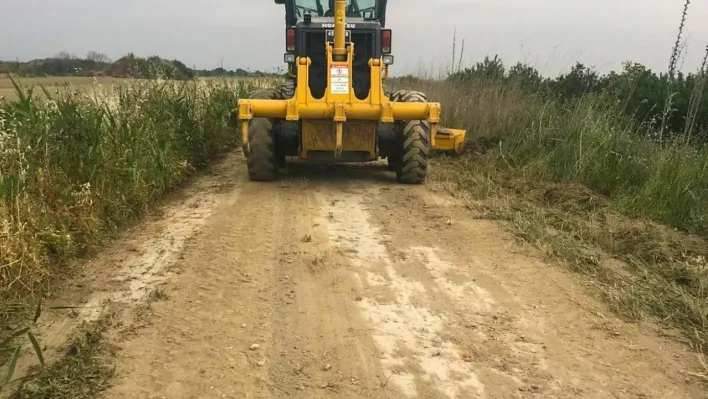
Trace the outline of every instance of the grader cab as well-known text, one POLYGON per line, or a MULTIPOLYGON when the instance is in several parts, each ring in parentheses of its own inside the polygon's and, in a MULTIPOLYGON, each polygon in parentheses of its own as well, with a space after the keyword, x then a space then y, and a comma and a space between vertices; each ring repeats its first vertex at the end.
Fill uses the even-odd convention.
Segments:
POLYGON ((369 162, 387 158, 389 169, 395 170, 398 182, 419 185, 425 181, 429 157, 433 151, 461 152, 466 131, 439 127, 441 108, 439 103, 428 102, 425 94, 415 91, 391 91, 383 84, 394 61, 392 53, 392 31, 385 28, 386 0, 275 0, 276 4, 284 5, 286 13, 286 49, 284 60, 288 65, 289 78, 281 88, 260 90, 238 101, 238 116, 242 124, 242 149, 247 158, 249 179, 259 181, 275 180, 287 157, 296 157, 302 160, 321 163, 369 162))

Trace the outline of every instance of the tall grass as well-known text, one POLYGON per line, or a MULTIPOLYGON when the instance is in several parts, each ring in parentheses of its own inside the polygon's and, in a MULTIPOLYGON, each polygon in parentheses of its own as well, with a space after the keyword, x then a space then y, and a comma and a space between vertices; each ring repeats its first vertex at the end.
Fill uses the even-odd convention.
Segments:
POLYGON ((430 99, 442 103, 445 125, 468 129, 470 152, 485 152, 485 161, 499 167, 530 171, 552 180, 580 183, 611 198, 619 210, 629 216, 652 219, 683 230, 708 237, 708 144, 690 144, 683 137, 659 141, 650 127, 631 120, 620 112, 621 101, 606 94, 587 95, 575 101, 563 103, 520 89, 517 85, 491 80, 477 80, 460 84, 447 81, 405 80, 392 83, 396 86, 405 86, 426 92, 430 99))
POLYGON ((16 87, 18 100, 0 102, 0 298, 5 300, 32 292, 62 270, 67 260, 98 244, 106 233, 146 210, 151 202, 236 144, 238 134, 228 122, 239 95, 253 88, 255 82, 247 83, 222 80, 177 82, 156 80, 140 80, 114 86, 111 90, 99 87, 88 89, 62 90, 55 94, 16 87))

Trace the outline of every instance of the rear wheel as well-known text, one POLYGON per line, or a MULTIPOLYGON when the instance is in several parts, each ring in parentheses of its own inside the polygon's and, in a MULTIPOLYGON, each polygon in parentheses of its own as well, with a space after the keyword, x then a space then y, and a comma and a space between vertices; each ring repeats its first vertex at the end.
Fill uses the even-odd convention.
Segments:
MULTIPOLYGON (((273 125, 273 121, 267 118, 253 118, 250 123, 248 131, 249 149, 249 154, 247 158, 247 165, 249 178, 254 181, 271 181, 276 179, 281 160, 277 155, 275 149, 275 139, 273 125)), ((282 98, 280 90, 272 89, 258 90, 248 97, 254 99, 278 99, 282 98)))
POLYGON ((290 99, 295 96, 296 84, 294 80, 288 78, 281 86, 280 91, 281 96, 282 95, 283 99, 290 99))
POLYGON ((388 85, 384 84, 383 83, 382 87, 384 95, 385 96, 390 99, 391 99, 392 93, 393 93, 391 89, 388 85))
MULTIPOLYGON (((427 175, 428 157, 430 152, 430 126, 428 122, 424 120, 413 120, 409 121, 403 121, 397 124, 397 136, 399 140, 400 158, 395 166, 397 179, 400 183, 409 184, 420 184, 424 183, 427 175)), ((421 92, 401 90, 393 93, 391 99, 393 102, 427 102, 426 96, 421 92)))

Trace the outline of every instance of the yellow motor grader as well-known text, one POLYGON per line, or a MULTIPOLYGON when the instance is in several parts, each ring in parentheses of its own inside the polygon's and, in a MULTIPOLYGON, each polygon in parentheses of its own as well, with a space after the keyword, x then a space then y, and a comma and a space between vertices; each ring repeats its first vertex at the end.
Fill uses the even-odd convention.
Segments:
POLYGON ((281 88, 260 90, 238 101, 238 117, 242 123, 242 148, 247 159, 249 178, 256 181, 274 181, 287 156, 320 163, 365 162, 387 159, 389 169, 395 170, 398 182, 419 185, 425 181, 429 155, 434 151, 461 152, 466 131, 439 127, 441 108, 439 103, 429 102, 422 92, 404 90, 392 91, 383 84, 394 61, 392 53, 392 31, 385 28, 386 0, 275 0, 276 4, 284 5, 286 13, 286 49, 284 60, 288 65, 288 78, 281 88))

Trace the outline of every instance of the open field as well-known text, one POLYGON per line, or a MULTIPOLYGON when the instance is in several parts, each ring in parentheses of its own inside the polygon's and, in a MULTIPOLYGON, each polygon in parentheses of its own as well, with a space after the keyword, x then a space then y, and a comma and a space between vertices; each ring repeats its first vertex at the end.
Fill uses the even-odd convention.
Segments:
MULTIPOLYGON (((14 81, 24 88, 35 87, 34 95, 45 97, 40 87, 44 87, 51 95, 68 90, 77 90, 83 92, 91 92, 95 87, 109 93, 114 87, 123 85, 127 82, 136 82, 145 81, 145 79, 128 79, 108 77, 62 77, 15 77, 14 81)), ((273 81, 273 78, 244 77, 232 78, 218 78, 206 77, 204 78, 198 78, 198 81, 208 82, 213 81, 227 81, 234 84, 238 81, 248 84, 256 85, 260 85, 264 82, 273 81)), ((0 96, 8 100, 17 100, 17 94, 10 77, 0 75, 0 96)))
MULTIPOLYGON (((103 77, 96 78, 84 77, 35 77, 29 78, 19 77, 14 80, 23 87, 36 86, 36 94, 40 95, 42 94, 40 86, 43 86, 51 95, 60 90, 63 91, 70 87, 74 89, 84 90, 91 87, 95 84, 108 88, 110 88, 117 84, 121 84, 123 79, 103 77)), ((17 93, 9 77, 0 77, 0 96, 10 100, 17 99, 17 93)))

